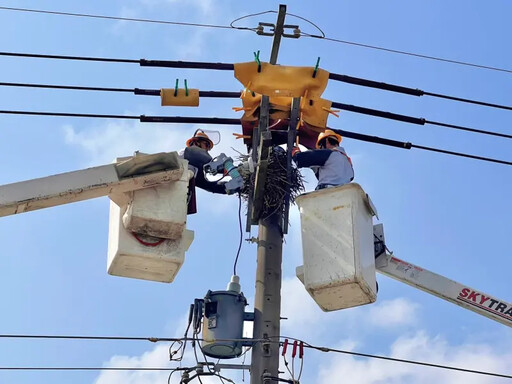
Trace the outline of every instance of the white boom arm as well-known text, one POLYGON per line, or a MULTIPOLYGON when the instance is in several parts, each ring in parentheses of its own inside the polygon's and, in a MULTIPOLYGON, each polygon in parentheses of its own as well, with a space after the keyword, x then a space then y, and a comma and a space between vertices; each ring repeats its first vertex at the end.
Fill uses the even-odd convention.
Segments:
POLYGON ((496 298, 490 295, 474 289, 412 264, 399 259, 390 254, 383 253, 376 260, 376 267, 379 272, 392 278, 422 290, 460 306, 506 325, 512 328, 512 304, 496 298))
POLYGON ((119 204, 118 199, 122 199, 125 192, 146 188, 179 180, 186 168, 185 162, 179 159, 176 152, 148 155, 138 154, 115 163, 16 183, 0 186, 0 217, 36 210, 108 195, 119 204))

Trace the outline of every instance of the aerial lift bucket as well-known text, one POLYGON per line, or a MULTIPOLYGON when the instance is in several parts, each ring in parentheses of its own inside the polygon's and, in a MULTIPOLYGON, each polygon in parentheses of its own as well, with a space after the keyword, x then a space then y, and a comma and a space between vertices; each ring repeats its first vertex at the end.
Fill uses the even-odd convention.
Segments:
POLYGON ((297 268, 296 273, 308 292, 323 311, 332 311, 376 302, 376 286, 373 223, 373 217, 376 211, 369 197, 358 184, 352 183, 342 186, 324 189, 299 196, 296 200, 300 213, 304 265, 297 268))

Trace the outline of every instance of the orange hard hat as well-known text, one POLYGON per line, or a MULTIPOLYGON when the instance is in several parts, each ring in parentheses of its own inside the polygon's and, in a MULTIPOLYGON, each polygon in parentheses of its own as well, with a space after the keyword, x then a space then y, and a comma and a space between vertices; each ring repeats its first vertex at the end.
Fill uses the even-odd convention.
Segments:
POLYGON ((208 136, 207 134, 200 130, 197 130, 194 135, 194 136, 187 140, 186 145, 188 147, 190 147, 193 143, 201 141, 207 142, 209 146, 209 147, 208 151, 212 149, 214 145, 212 141, 208 136))
POLYGON ((337 143, 341 143, 342 139, 342 136, 329 129, 324 130, 326 131, 320 133, 318 136, 316 144, 316 148, 318 149, 319 148, 319 144, 322 140, 330 137, 333 138, 339 142, 337 143))

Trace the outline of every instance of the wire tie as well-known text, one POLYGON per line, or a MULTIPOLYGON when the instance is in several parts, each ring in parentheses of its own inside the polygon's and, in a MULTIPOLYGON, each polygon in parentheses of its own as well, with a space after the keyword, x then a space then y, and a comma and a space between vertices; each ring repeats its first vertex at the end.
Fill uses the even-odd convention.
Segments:
POLYGON ((258 71, 256 72, 260 73, 261 71, 261 62, 259 57, 260 53, 259 49, 256 54, 256 52, 253 52, 256 63, 257 61, 258 67, 258 71))
POLYGON ((318 69, 320 61, 320 57, 318 57, 317 60, 314 70, 312 77, 315 78, 316 78, 316 76, 318 69))
POLYGON ((179 80, 180 79, 176 79, 175 87, 174 96, 175 97, 177 97, 178 92, 179 80))

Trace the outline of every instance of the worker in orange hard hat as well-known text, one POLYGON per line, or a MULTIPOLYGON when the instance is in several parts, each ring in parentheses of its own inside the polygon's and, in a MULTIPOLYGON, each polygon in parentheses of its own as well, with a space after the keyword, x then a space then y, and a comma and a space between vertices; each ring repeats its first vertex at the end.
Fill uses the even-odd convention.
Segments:
POLYGON ((189 214, 196 213, 195 190, 195 186, 212 193, 226 194, 226 190, 225 186, 214 181, 210 181, 206 179, 204 171, 204 165, 212 161, 212 158, 209 152, 213 147, 214 143, 206 133, 202 129, 198 129, 191 138, 186 141, 186 148, 179 152, 179 156, 189 161, 189 169, 194 172, 194 178, 191 179, 189 183, 189 201, 188 212, 189 214))
POLYGON ((207 151, 210 151, 213 147, 214 146, 213 142, 204 131, 200 130, 196 130, 194 136, 187 140, 186 145, 188 147, 196 146, 201 148, 207 151))
POLYGON ((342 136, 330 129, 327 129, 318 135, 316 146, 317 149, 303 152, 297 147, 292 148, 292 153, 293 159, 299 168, 310 167, 314 170, 318 180, 317 190, 346 184, 352 181, 354 177, 354 172, 351 159, 348 156, 344 148, 340 146, 342 140, 342 136))

